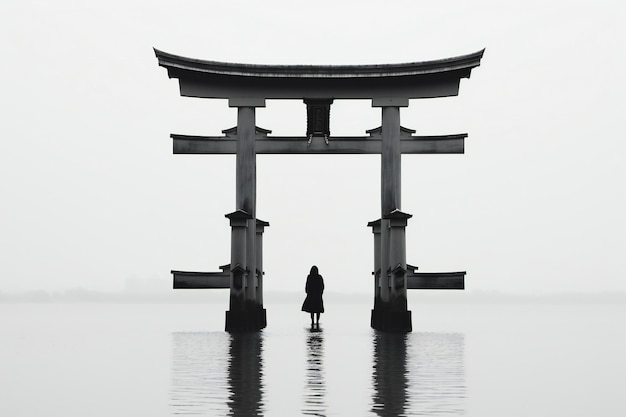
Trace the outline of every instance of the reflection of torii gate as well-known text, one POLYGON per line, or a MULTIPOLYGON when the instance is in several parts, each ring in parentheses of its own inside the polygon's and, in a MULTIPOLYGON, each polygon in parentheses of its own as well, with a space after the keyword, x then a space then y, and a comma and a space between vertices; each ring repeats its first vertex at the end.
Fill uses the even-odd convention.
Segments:
POLYGON ((174 288, 230 288, 230 302, 225 325, 227 331, 257 331, 267 326, 263 298, 262 235, 267 223, 256 218, 256 154, 381 154, 381 218, 369 223, 374 235, 375 302, 370 325, 377 330, 406 332, 412 330, 411 312, 407 310, 406 289, 463 289, 465 272, 421 273, 406 262, 405 228, 411 215, 401 211, 401 154, 463 153, 466 134, 439 136, 413 136, 414 131, 400 126, 400 107, 407 107, 410 99, 458 96, 460 78, 469 78, 472 69, 480 64, 484 50, 469 55, 439 60, 406 64, 325 66, 291 65, 286 66, 237 64, 191 59, 155 50, 160 65, 168 70, 169 78, 178 78, 181 96, 228 99, 230 107, 238 108, 237 127, 222 131, 226 136, 210 137, 172 135, 174 154, 236 154, 236 211, 226 215, 231 225, 231 263, 221 267, 222 271, 209 273, 173 271, 174 288), (329 114, 331 103, 337 99, 371 99, 373 107, 382 107, 382 126, 368 131, 367 137, 330 137, 329 114), (255 107, 265 107, 266 99, 302 99, 307 107, 307 134, 303 137, 270 137, 270 131, 255 127, 255 107))

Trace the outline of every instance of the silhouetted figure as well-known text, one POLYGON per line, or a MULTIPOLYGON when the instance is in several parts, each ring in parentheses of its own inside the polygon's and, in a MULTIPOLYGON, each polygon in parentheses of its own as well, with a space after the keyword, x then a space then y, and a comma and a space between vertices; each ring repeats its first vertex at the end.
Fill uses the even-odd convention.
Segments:
POLYGON ((309 312, 311 317, 311 326, 314 327, 314 314, 316 317, 316 323, 319 327, 319 322, 320 314, 324 312, 324 308, 322 296, 324 289, 324 282, 322 276, 318 273, 318 269, 316 266, 312 266, 306 282, 305 290, 307 295, 302 306, 302 311, 309 312))

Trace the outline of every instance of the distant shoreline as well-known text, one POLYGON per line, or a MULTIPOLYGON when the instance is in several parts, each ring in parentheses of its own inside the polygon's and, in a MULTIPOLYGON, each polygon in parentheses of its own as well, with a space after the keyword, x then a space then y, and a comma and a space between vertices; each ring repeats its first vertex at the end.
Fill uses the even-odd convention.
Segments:
MULTIPOLYGON (((126 291, 109 292, 74 289, 60 292, 51 292, 40 290, 9 293, 0 292, 0 304, 33 303, 106 303, 149 304, 188 304, 221 303, 228 304, 228 290, 181 290, 166 292, 148 292, 126 291)), ((626 291, 610 291, 591 293, 574 293, 520 294, 492 291, 460 291, 430 290, 428 291, 410 291, 408 299, 409 306, 417 304, 599 304, 626 305, 626 291)), ((366 293, 342 293, 327 291, 324 299, 331 303, 360 304, 373 302, 373 295, 366 293)), ((304 295, 299 292, 273 292, 267 291, 264 295, 264 304, 275 304, 298 303, 302 301, 304 295)))

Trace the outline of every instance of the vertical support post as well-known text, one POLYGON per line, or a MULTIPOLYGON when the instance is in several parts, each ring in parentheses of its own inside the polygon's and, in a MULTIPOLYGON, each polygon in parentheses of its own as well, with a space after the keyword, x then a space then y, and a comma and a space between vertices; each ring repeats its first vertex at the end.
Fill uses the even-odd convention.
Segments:
POLYGON ((238 107, 237 126, 236 184, 236 209, 246 211, 251 217, 247 223, 246 244, 246 257, 247 283, 245 293, 246 304, 254 305, 256 300, 256 252, 255 248, 256 236, 256 165, 255 138, 256 134, 255 115, 255 107, 238 107))
POLYGON ((389 261, 390 238, 389 233, 389 221, 385 216, 393 211, 401 209, 401 161, 400 138, 400 115, 398 106, 383 106, 382 111, 382 138, 381 161, 381 278, 381 300, 385 303, 389 303, 390 299, 389 286, 390 288, 389 276, 392 266, 389 261))
POLYGON ((381 301, 381 286, 380 279, 381 271, 380 267, 381 261, 381 219, 379 219, 368 223, 368 227, 372 227, 372 232, 374 236, 374 270, 373 274, 374 278, 374 308, 375 310, 381 301))
POLYGON ((382 116, 381 183, 381 213, 380 236, 380 295, 378 303, 372 311, 371 326, 378 330, 400 332, 411 331, 411 312, 407 311, 406 296, 406 253, 404 233, 399 235, 397 231, 392 231, 392 213, 401 211, 401 159, 400 136, 400 107, 408 106, 408 98, 375 98, 372 103, 374 107, 382 107, 382 116), (404 290, 395 288, 397 283, 403 284, 404 290), (397 268, 404 265, 404 276, 397 268))
POLYGON ((225 327, 226 331, 243 331, 247 329, 246 308, 245 294, 247 283, 246 276, 247 272, 246 267, 246 245, 247 225, 251 217, 248 213, 242 210, 238 210, 225 216, 230 220, 231 232, 231 252, 230 275, 230 288, 229 311, 226 312, 226 322, 225 327))
POLYGON ((389 289, 390 293, 388 306, 391 312, 393 319, 393 330, 410 332, 412 328, 411 312, 407 308, 407 275, 406 252, 406 238, 405 229, 407 224, 407 220, 413 216, 396 210, 387 216, 389 224, 389 259, 391 268, 390 275, 390 284, 389 289))
POLYGON ((229 100, 229 107, 237 107, 237 143, 236 166, 236 212, 242 212, 248 215, 244 233, 233 233, 233 239, 239 239, 232 247, 245 247, 245 263, 239 267, 241 271, 231 261, 231 288, 240 272, 243 276, 243 293, 235 292, 239 298, 235 303, 231 303, 231 310, 227 312, 226 331, 257 331, 265 327, 266 322, 262 305, 259 305, 257 298, 257 254, 256 245, 257 241, 256 230, 256 151, 255 147, 256 135, 255 108, 265 106, 265 99, 255 99, 238 98, 229 100), (237 310, 233 310, 232 305, 237 306, 237 310))
POLYGON ((380 297, 381 305, 385 305, 389 303, 389 287, 390 283, 389 278, 390 269, 389 258, 389 223, 388 219, 382 218, 380 227, 381 231, 380 235, 380 272, 379 276, 380 288, 380 297))
POLYGON ((266 311, 263 306, 263 281, 264 277, 263 260, 263 238, 264 228, 269 226, 269 223, 258 219, 256 219, 256 259, 257 277, 256 300, 258 306, 261 310, 261 322, 262 328, 266 328, 266 311))
POLYGON ((398 106, 386 106, 382 108, 382 133, 381 168, 381 214, 383 218, 392 211, 401 209, 401 160, 400 137, 400 115, 398 106))

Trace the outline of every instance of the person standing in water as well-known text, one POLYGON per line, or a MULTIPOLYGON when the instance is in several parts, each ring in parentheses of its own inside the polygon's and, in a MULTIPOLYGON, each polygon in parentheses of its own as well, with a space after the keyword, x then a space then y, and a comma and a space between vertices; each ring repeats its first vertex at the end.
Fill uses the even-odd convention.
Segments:
POLYGON ((309 274, 307 277, 305 289, 307 295, 302 306, 301 310, 310 313, 312 328, 314 325, 314 317, 315 315, 317 325, 319 328, 319 322, 320 314, 324 312, 324 308, 322 296, 324 289, 324 284, 323 277, 319 274, 317 266, 312 266, 309 274))

